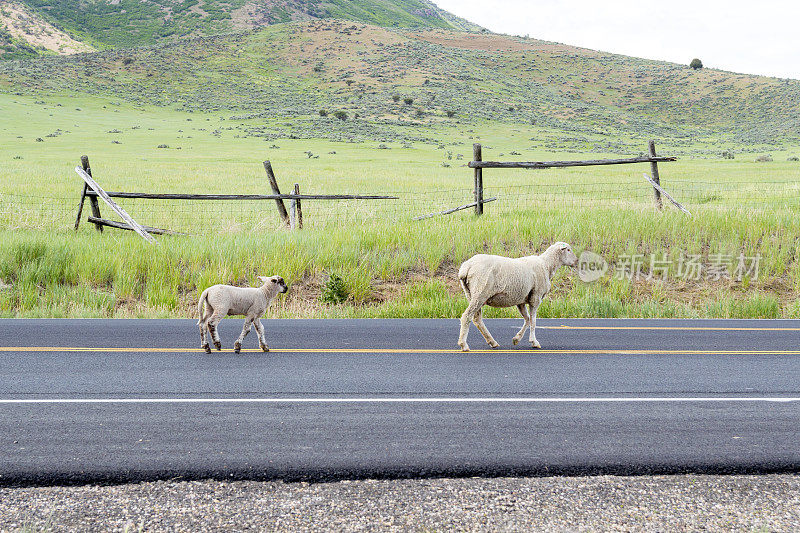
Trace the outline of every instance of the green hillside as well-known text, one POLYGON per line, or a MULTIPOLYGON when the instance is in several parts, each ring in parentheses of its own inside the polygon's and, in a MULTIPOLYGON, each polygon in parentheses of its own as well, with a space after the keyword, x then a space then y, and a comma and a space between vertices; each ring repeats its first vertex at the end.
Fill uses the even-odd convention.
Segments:
POLYGON ((317 19, 336 18, 388 27, 411 28, 444 28, 475 31, 479 27, 440 9, 427 0, 158 0, 40 0, 17 0, 72 35, 108 46, 122 47, 153 44, 188 36, 209 35, 259 27, 271 24, 317 19))
POLYGON ((434 136, 436 127, 492 121, 530 126, 559 132, 557 148, 609 152, 628 152, 627 138, 640 148, 642 138, 665 138, 679 151, 719 153, 727 143, 755 150, 797 138, 800 131, 800 82, 745 75, 615 55, 535 40, 498 35, 437 30, 396 30, 336 20, 272 25, 256 31, 184 40, 176 43, 71 56, 57 56, 0 64, 0 81, 9 91, 36 90, 67 94, 80 93, 121 98, 142 105, 164 106, 179 110, 227 112, 242 136, 411 141, 434 136))

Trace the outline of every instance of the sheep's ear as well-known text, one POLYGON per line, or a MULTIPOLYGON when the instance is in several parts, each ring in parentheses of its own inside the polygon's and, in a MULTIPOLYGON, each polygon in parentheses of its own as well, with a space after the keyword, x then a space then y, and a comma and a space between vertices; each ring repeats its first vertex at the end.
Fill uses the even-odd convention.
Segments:
POLYGON ((257 279, 261 281, 261 283, 266 283, 268 280, 268 278, 263 276, 257 276, 257 279))

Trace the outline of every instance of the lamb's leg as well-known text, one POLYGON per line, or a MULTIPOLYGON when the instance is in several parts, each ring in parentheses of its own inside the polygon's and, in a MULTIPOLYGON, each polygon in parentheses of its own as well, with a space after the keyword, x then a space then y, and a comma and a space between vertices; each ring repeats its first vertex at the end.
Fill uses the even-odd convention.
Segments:
POLYGON ((234 346, 234 353, 239 354, 241 350, 241 344, 248 333, 249 333, 253 323, 252 319, 246 316, 242 331, 240 334, 239 338, 235 341, 234 346))
POLYGON ((473 321, 480 332, 483 336, 489 346, 496 349, 499 345, 496 341, 492 336, 486 327, 482 319, 482 310, 478 309, 477 313, 473 316, 473 321))
POLYGON ((215 311, 209 319, 207 323, 209 332, 212 340, 217 350, 221 350, 221 342, 218 334, 217 327, 222 318, 221 313, 215 311))
POLYGON ((524 320, 524 322, 522 327, 517 334, 513 337, 512 342, 516 346, 522 338, 526 330, 529 326, 530 322, 530 318, 525 304, 521 304, 517 306, 524 320))
POLYGON ((536 338, 535 333, 536 321, 536 317, 540 301, 535 304, 529 304, 530 314, 530 337, 529 339, 533 348, 541 348, 540 344, 536 338))
POLYGON ((254 322, 255 327, 259 337, 260 346, 263 352, 268 352, 269 348, 267 344, 265 339, 264 328, 262 324, 257 317, 254 322))

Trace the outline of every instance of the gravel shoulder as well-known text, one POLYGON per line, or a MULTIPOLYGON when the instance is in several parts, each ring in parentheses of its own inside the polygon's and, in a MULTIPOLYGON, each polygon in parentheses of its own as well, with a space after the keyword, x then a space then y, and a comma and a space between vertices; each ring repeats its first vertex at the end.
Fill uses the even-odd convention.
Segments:
POLYGON ((68 530, 117 531, 162 530, 185 531, 255 530, 352 531, 376 530, 397 531, 459 530, 658 531, 734 530, 755 531, 800 531, 800 475, 715 476, 707 475, 674 476, 632 477, 601 476, 595 477, 497 478, 343 481, 331 483, 236 482, 204 481, 163 481, 111 486, 0 488, 0 531, 55 531, 68 530))

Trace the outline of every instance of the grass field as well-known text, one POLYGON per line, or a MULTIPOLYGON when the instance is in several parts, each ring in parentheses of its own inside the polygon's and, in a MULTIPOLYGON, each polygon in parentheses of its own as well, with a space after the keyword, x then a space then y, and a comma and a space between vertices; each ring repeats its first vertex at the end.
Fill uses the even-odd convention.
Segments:
MULTIPOLYGON (((652 190, 642 177, 648 165, 536 171, 485 170, 486 196, 499 196, 479 219, 468 211, 414 222, 412 216, 468 202, 471 194, 472 171, 462 165, 471 159, 472 141, 484 144, 484 159, 519 160, 574 159, 612 154, 547 151, 547 139, 558 139, 558 132, 515 124, 485 123, 463 127, 430 124, 425 130, 429 142, 349 143, 310 139, 266 139, 237 135, 241 124, 223 113, 192 113, 137 106, 106 98, 0 94, 0 112, 11 119, 0 124, 0 227, 0 316, 192 317, 198 292, 213 283, 254 284, 256 274, 282 274, 293 287, 269 312, 278 317, 455 317, 465 306, 454 275, 460 262, 476 252, 522 255, 538 252, 555 240, 569 241, 577 251, 595 251, 613 265, 607 276, 594 283, 582 283, 573 272, 560 272, 553 291, 540 310, 541 317, 799 317, 800 264, 797 260, 800 206, 799 163, 786 160, 799 146, 769 152, 774 162, 756 164, 753 153, 732 160, 688 158, 661 166, 663 185, 693 212, 691 218, 670 207, 659 213, 652 206, 652 190), (261 162, 270 158, 284 191, 297 182, 306 193, 397 193, 401 200, 376 203, 304 204, 308 228, 299 233, 281 229, 273 202, 234 207, 220 203, 186 205, 120 201, 141 223, 189 231, 189 236, 160 238, 156 248, 127 232, 108 230, 100 236, 85 220, 78 234, 71 232, 82 183, 73 170, 83 153, 90 157, 95 177, 107 190, 263 194, 269 190, 261 162), (760 256, 757 276, 752 272, 741 281, 704 275, 695 280, 679 275, 680 257, 697 256, 706 269, 721 260, 732 275, 739 255, 760 256), (343 304, 324 304, 319 297, 330 273, 344 278, 348 297, 343 304), (640 280, 613 274, 614 267, 641 253, 643 264, 640 280), (670 265, 649 280, 651 254, 670 265)), ((492 310, 487 316, 515 316, 511 310, 492 310)), ((659 151, 669 155, 671 146, 659 144, 659 151)))

